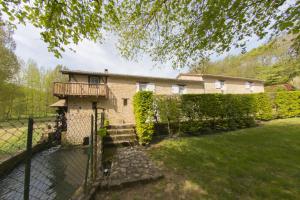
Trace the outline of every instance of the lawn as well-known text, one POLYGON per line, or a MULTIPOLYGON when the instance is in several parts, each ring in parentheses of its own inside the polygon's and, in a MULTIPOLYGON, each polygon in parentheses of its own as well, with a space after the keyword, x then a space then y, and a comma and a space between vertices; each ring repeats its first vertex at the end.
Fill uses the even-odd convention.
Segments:
MULTIPOLYGON (((20 151, 24 151, 26 149, 27 137, 27 123, 26 121, 16 120, 15 121, 11 120, 13 121, 4 122, 0 122, 0 162, 8 157, 12 156, 16 153, 20 151)), ((47 122, 39 122, 41 123, 36 122, 34 126, 32 144, 33 146, 39 142, 43 135, 43 133, 47 132, 47 125, 51 123, 51 122, 45 123, 47 122)))
POLYGON ((102 195, 103 199, 300 199, 300 118, 276 120, 262 124, 258 127, 218 134, 201 136, 202 137, 188 137, 176 139, 165 140, 151 147, 149 153, 154 160, 164 169, 166 176, 163 180, 142 186, 142 185, 111 193, 105 193, 102 195))

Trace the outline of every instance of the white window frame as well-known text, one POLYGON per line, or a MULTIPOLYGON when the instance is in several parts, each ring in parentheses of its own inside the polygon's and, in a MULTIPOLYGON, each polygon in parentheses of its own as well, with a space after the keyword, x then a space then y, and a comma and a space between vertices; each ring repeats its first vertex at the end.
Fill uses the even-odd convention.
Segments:
POLYGON ((254 82, 248 81, 244 84, 246 84, 246 89, 250 90, 252 93, 254 90, 254 82))
POLYGON ((215 88, 218 89, 225 90, 226 89, 225 82, 224 80, 216 80, 215 83, 215 88))
POLYGON ((150 91, 155 92, 155 84, 153 83, 149 83, 140 82, 136 83, 136 89, 137 93, 139 91, 150 91))
POLYGON ((186 92, 187 90, 185 85, 181 85, 175 84, 171 86, 171 90, 173 94, 186 94, 186 92))

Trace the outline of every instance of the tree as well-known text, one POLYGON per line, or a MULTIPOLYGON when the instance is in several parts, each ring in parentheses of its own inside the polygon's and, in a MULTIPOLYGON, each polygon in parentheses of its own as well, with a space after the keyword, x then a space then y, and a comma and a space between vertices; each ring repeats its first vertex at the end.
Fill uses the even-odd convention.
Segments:
POLYGON ((143 1, 129 0, 119 1, 115 0, 109 1, 84 1, 62 0, 49 1, 39 0, 16 1, 0 0, 1 10, 9 16, 10 22, 31 23, 35 26, 42 29, 41 35, 43 40, 47 43, 50 51, 54 52, 56 56, 61 56, 60 52, 65 50, 65 46, 72 42, 76 44, 83 39, 89 39, 94 41, 101 40, 105 31, 115 31, 119 36, 119 48, 123 56, 131 58, 142 52, 149 53, 155 61, 173 61, 173 67, 180 67, 208 57, 213 52, 221 53, 230 50, 232 46, 244 48, 248 37, 255 35, 261 39, 267 36, 270 31, 276 35, 286 32, 297 35, 294 42, 294 47, 299 50, 300 31, 300 4, 299 0, 294 1, 286 0, 273 1, 269 0, 216 0, 212 1, 204 0, 200 1, 192 0, 174 0, 170 1, 164 0, 143 1))
POLYGON ((12 29, 8 26, 4 24, 0 17, 0 89, 2 84, 6 81, 10 81, 13 77, 18 71, 20 67, 17 57, 14 52, 16 46, 14 41, 12 37, 13 33, 12 29))
POLYGON ((287 83, 300 74, 300 56, 294 53, 291 47, 293 44, 293 35, 286 35, 275 39, 266 44, 260 46, 244 54, 237 55, 233 56, 229 56, 220 61, 200 63, 193 66, 192 73, 201 73, 221 75, 234 76, 262 79, 266 81, 265 84, 270 85, 287 83))

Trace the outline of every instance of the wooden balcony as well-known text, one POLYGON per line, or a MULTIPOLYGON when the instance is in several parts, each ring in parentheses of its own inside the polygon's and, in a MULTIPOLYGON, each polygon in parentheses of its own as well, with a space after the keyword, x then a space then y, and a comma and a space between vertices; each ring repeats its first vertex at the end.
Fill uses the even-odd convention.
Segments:
POLYGON ((63 83, 61 82, 54 82, 53 88, 53 92, 54 96, 60 97, 71 96, 76 96, 83 97, 87 96, 104 97, 108 97, 108 88, 106 84, 92 84, 88 83, 72 82, 63 83))

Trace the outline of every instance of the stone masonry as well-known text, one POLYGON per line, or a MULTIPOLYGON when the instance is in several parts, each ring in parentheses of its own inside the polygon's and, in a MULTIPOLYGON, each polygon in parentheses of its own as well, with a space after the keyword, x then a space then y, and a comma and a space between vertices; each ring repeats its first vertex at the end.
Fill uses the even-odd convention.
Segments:
POLYGON ((124 147, 122 148, 117 148, 114 158, 113 158, 111 167, 110 174, 102 183, 102 187, 107 188, 119 187, 135 183, 143 182, 147 182, 149 181, 158 179, 163 177, 163 176, 159 168, 156 167, 151 161, 146 154, 142 149, 144 147, 124 147))

